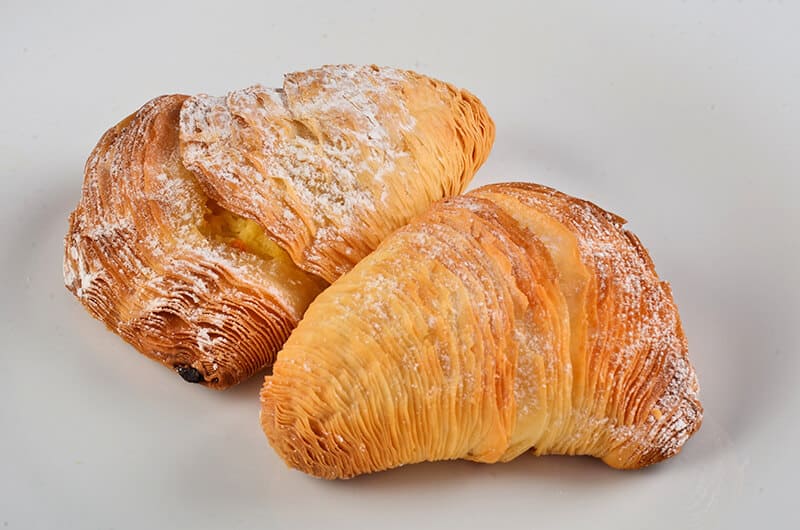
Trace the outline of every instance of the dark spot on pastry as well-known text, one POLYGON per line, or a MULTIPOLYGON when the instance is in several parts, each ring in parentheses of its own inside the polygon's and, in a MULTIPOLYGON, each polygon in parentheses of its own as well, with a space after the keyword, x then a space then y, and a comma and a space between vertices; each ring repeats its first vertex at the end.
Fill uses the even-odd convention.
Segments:
POLYGON ((187 365, 176 365, 175 368, 178 374, 186 381, 192 383, 198 383, 202 381, 203 377, 201 373, 195 368, 187 365))

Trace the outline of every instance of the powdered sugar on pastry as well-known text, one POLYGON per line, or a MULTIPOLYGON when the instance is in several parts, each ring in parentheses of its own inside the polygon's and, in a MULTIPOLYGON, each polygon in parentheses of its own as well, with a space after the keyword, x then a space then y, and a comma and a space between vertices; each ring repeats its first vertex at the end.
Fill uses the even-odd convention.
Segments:
POLYGON ((285 282, 287 275, 304 276, 278 260, 265 260, 203 233, 208 200, 195 177, 181 166, 177 156, 177 114, 185 97, 167 96, 155 99, 104 136, 87 163, 83 195, 70 220, 70 231, 65 242, 64 278, 66 284, 90 312, 148 356, 179 370, 193 370, 192 379, 221 389, 255 372, 271 358, 312 298, 325 286, 325 282, 309 277, 301 287, 285 282))
POLYGON ((258 85, 219 97, 162 96, 151 101, 105 134, 87 161, 82 198, 73 214, 65 243, 64 282, 89 311, 143 353, 178 371, 186 379, 220 389, 236 383, 269 364, 315 295, 330 282, 377 246, 384 236, 439 197, 461 191, 486 156, 493 140, 493 124, 478 100, 464 91, 414 73, 374 67, 333 66, 289 75, 283 89, 269 89, 258 85))
POLYGON ((269 235, 281 243, 299 266, 332 282, 374 248, 390 231, 421 211, 433 200, 462 191, 477 167, 484 161, 493 136, 493 125, 473 96, 449 85, 409 72, 389 68, 346 66, 331 66, 287 75, 282 89, 271 89, 258 85, 229 93, 225 98, 198 95, 186 102, 181 113, 181 136, 183 164, 197 173, 207 193, 227 209, 258 222, 269 235), (441 175, 442 179, 430 179, 427 175, 441 175))
POLYGON ((702 422, 702 408, 678 313, 667 284, 659 279, 646 251, 637 238, 622 228, 623 220, 587 202, 536 184, 494 184, 439 202, 393 234, 360 263, 317 297, 284 347, 262 391, 262 425, 272 445, 290 465, 323 478, 344 478, 416 462, 462 458, 486 463, 510 460, 529 450, 537 454, 588 454, 620 469, 640 468, 674 456, 702 422))

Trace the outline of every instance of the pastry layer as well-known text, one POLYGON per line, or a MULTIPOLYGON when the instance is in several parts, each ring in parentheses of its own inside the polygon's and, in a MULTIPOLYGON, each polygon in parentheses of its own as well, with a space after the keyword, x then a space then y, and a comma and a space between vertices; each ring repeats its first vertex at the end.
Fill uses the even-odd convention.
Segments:
POLYGON ((284 347, 262 390, 262 424, 272 446, 293 467, 324 478, 344 478, 422 461, 466 459, 482 462, 507 461, 530 449, 536 454, 582 454, 594 456, 617 468, 639 468, 675 455, 701 424, 702 412, 694 370, 689 362, 686 341, 669 286, 658 278, 647 252, 635 236, 623 228, 624 220, 590 203, 534 184, 497 184, 442 201, 394 233, 373 252, 316 298, 284 347))
POLYGON ((462 191, 491 148, 494 126, 480 102, 467 92, 412 72, 385 68, 342 65, 289 74, 280 90, 257 86, 231 92, 226 96, 163 96, 152 101, 104 135, 87 162, 82 198, 70 220, 64 267, 65 282, 90 312, 146 355, 176 370, 184 379, 217 388, 233 385, 269 365, 313 298, 332 281, 371 251, 384 237, 439 198, 462 191))
POLYGON ((104 135, 87 164, 82 200, 70 219, 64 268, 66 284, 93 314, 146 355, 178 371, 185 379, 221 389, 241 380, 269 363, 310 302, 328 283, 298 268, 283 250, 262 231, 255 222, 215 207, 191 172, 185 170, 178 155, 178 117, 185 96, 158 97, 104 135))

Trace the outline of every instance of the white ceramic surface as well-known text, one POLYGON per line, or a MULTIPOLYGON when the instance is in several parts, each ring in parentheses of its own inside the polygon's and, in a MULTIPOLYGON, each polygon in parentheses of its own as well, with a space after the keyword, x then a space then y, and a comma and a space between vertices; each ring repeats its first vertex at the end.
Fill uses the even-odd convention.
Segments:
POLYGON ((163 2, 4 2, 0 11, 0 528, 410 528, 800 528, 796 499, 798 458, 800 266, 798 197, 800 190, 800 8, 791 1, 474 3, 380 2, 194 2, 181 7, 163 2), (375 63, 411 68, 465 86, 482 98, 498 124, 495 149, 474 184, 505 180, 535 180, 591 200, 624 216, 651 251, 661 275, 673 284, 700 379, 706 414, 703 427, 677 458, 641 472, 618 472, 588 458, 522 457, 510 464, 489 466, 460 462, 416 465, 347 482, 322 482, 286 468, 268 446, 258 424, 260 376, 224 394, 193 386, 138 354, 92 319, 62 286, 61 255, 67 216, 78 200, 85 158, 103 131, 155 95, 172 92, 221 92, 256 82, 279 86, 283 72, 338 62, 375 63))

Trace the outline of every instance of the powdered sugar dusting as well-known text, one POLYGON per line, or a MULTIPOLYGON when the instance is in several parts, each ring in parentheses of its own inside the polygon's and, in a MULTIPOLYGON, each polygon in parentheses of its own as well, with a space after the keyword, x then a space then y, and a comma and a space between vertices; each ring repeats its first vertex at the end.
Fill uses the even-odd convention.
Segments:
POLYGON ((646 253, 616 218, 582 202, 533 185, 500 185, 441 202, 394 234, 316 299, 282 352, 274 374, 262 394, 270 422, 264 425, 272 442, 291 464, 328 478, 345 477, 419 461, 460 458, 486 462, 511 459, 531 448, 537 453, 590 454, 620 468, 639 468, 675 454, 700 424, 701 408, 695 398, 696 384, 670 291, 656 276, 646 253), (330 443, 341 435, 347 448, 367 447, 365 456, 330 443), (547 246, 537 241, 538 230, 554 230, 547 246), (570 246, 557 258, 550 248, 568 240, 570 246), (536 217, 530 228, 513 220, 536 217), (517 198, 498 205, 505 194, 517 198))
POLYGON ((238 213, 256 219, 278 239, 284 241, 298 263, 308 259, 316 263, 318 255, 335 252, 355 262, 365 251, 353 252, 348 241, 364 239, 367 219, 381 217, 383 209, 394 205, 392 201, 404 201, 384 179, 388 174, 401 181, 413 163, 399 161, 410 156, 404 141, 405 135, 414 129, 416 122, 399 93, 408 79, 407 73, 389 68, 330 66, 308 72, 287 75, 283 89, 271 89, 258 85, 232 92, 225 98, 198 96, 188 101, 181 112, 181 133, 183 141, 183 159, 186 166, 208 177, 207 181, 219 195, 216 199, 238 213), (298 232, 298 220, 306 226, 298 232))
POLYGON ((296 322, 315 293, 316 279, 297 288, 303 273, 288 270, 283 261, 267 259, 229 244, 203 232, 208 201, 195 176, 180 165, 178 147, 178 110, 185 98, 179 96, 166 96, 149 102, 129 120, 106 133, 89 159, 81 202, 71 218, 70 232, 65 242, 64 278, 67 285, 95 317, 100 318, 141 351, 169 366, 190 365, 202 370, 208 385, 226 387, 262 367, 288 334, 291 322, 296 322))
MULTIPOLYGON (((555 450, 569 453, 596 450, 585 444, 587 438, 602 447, 610 443, 637 448, 626 457, 631 462, 652 457, 655 452, 665 457, 674 454, 699 425, 703 413, 697 398, 697 379, 687 357, 686 344, 668 286, 659 280, 646 251, 635 236, 623 229, 624 220, 591 204, 540 186, 509 185, 503 191, 563 224, 576 236, 581 261, 593 271, 590 303, 595 307, 596 320, 589 331, 586 355, 585 380, 577 382, 586 388, 582 402, 574 402, 572 439, 562 439, 555 450)), ((543 240, 550 249, 558 241, 544 234, 543 240)))

